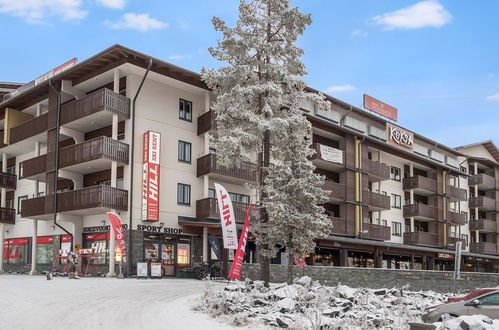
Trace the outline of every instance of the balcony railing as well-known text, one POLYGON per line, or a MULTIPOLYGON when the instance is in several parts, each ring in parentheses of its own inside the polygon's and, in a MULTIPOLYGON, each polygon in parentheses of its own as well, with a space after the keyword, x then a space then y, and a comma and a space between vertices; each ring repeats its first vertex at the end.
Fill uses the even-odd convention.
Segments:
POLYGON ((448 244, 447 248, 454 249, 455 249, 456 243, 460 241, 462 243, 462 247, 464 247, 465 241, 465 239, 454 237, 448 237, 448 244))
POLYGON ((59 164, 61 168, 94 160, 104 158, 123 164, 128 164, 129 160, 129 148, 128 144, 112 139, 108 137, 102 136, 74 145, 69 146, 65 148, 60 149, 59 154, 59 164))
POLYGON ((469 203, 469 207, 472 208, 478 208, 479 210, 488 211, 492 211, 496 210, 496 201, 493 199, 489 197, 485 196, 477 196, 479 197, 474 197, 470 198, 469 203))
POLYGON ((466 215, 462 213, 453 212, 449 212, 449 216, 448 220, 454 225, 465 225, 466 221, 466 215))
POLYGON ((389 180, 390 178, 390 167, 387 165, 383 163, 370 160, 367 160, 366 165, 368 173, 370 177, 374 177, 376 180, 374 181, 380 181, 389 180))
POLYGON ((447 188, 447 192, 450 197, 452 201, 465 201, 467 193, 465 189, 460 188, 452 186, 453 185, 448 185, 447 188))
POLYGON ((363 203, 367 205, 376 209, 382 209, 386 210, 390 209, 390 197, 385 195, 373 192, 366 190, 362 191, 363 197, 363 203))
POLYGON ((19 169, 20 179, 28 178, 46 172, 46 154, 44 154, 24 161, 19 163, 19 169))
MULTIPOLYGON (((199 219, 216 219, 220 220, 220 214, 216 198, 204 198, 206 199, 196 200, 196 217, 199 219)), ((238 202, 232 202, 236 222, 240 223, 244 223, 247 210, 249 204, 238 202)), ((251 222, 255 221, 258 217, 258 208, 254 204, 251 213, 251 222)))
POLYGON ((425 191, 429 193, 436 193, 436 180, 421 176, 417 175, 411 177, 403 179, 403 189, 406 190, 415 189, 421 191, 425 191))
MULTIPOLYGON (((95 186, 69 191, 57 194, 58 202, 58 212, 69 212, 81 210, 85 212, 93 208, 103 208, 124 211, 128 211, 128 191, 104 185, 95 186)), ((53 209, 51 203, 46 203, 46 199, 53 196, 45 196, 24 200, 22 204, 21 216, 28 218, 52 213, 53 209)))
POLYGON ((385 241, 391 239, 391 228, 387 226, 369 223, 362 223, 362 231, 367 230, 367 233, 363 234, 362 233, 362 238, 366 239, 379 240, 385 241))
POLYGON ((469 228, 471 231, 475 231, 488 232, 494 233, 498 232, 497 229, 497 225, 496 221, 488 219, 478 219, 476 220, 471 220, 469 224, 469 228))
POLYGON ((434 247, 438 247, 438 236, 436 233, 424 232, 407 232, 403 234, 403 236, 404 244, 411 245, 418 245, 434 247))
POLYGON ((198 135, 208 132, 216 128, 216 122, 215 117, 216 119, 215 112, 211 110, 207 112, 198 117, 198 135))
POLYGON ((439 209, 425 204, 418 203, 418 204, 405 205, 403 208, 403 216, 407 218, 412 217, 422 218, 435 220, 438 219, 438 215, 439 209))
POLYGON ((7 224, 15 224, 16 210, 11 208, 2 208, 4 207, 0 208, 0 223, 7 224))
POLYGON ((323 188, 326 190, 330 191, 330 196, 329 194, 330 199, 337 200, 345 200, 345 185, 334 182, 326 179, 323 188))
POLYGON ((16 189, 17 181, 17 175, 9 173, 4 172, 0 172, 0 188, 5 188, 9 190, 14 190, 16 189))
POLYGON ((494 177, 488 174, 484 173, 482 173, 475 175, 471 176, 468 180, 468 184, 471 186, 478 185, 479 189, 485 190, 494 189, 496 186, 496 182, 494 177))
POLYGON ((48 123, 48 113, 46 113, 28 120, 10 129, 10 144, 18 142, 28 138, 47 131, 48 123))
POLYGON ((497 245, 496 243, 488 242, 473 242, 471 243, 470 244, 470 252, 475 253, 493 254, 497 254, 497 245))
POLYGON ((126 97, 105 88, 85 96, 82 98, 66 103, 61 106, 61 116, 60 118, 61 124, 66 124, 73 121, 101 111, 108 111, 117 115, 120 120, 130 119, 130 100, 126 97))
POLYGON ((345 218, 341 218, 330 216, 330 218, 332 222, 333 227, 331 233, 331 234, 335 235, 348 236, 354 236, 355 234, 355 230, 354 225, 353 223, 349 224, 345 218))
POLYGON ((240 166, 236 167, 231 167, 219 165, 217 164, 216 155, 214 154, 208 154, 204 156, 197 159, 197 177, 211 173, 217 174, 222 176, 226 176, 243 180, 249 182, 256 182, 256 165, 254 164, 244 162, 240 166))

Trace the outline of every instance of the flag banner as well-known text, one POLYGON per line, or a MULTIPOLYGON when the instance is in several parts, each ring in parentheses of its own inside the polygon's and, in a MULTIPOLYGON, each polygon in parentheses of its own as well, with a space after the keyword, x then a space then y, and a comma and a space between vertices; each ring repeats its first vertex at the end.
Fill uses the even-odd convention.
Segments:
POLYGON ((115 236, 115 239, 117 243, 117 248, 119 248, 121 253, 120 252, 121 256, 126 256, 125 239, 122 226, 122 222, 119 216, 116 214, 112 212, 107 212, 108 217, 115 236))
POLYGON ((244 259, 245 249, 249 231, 249 224, 250 220, 251 208, 252 204, 250 203, 247 210, 245 221, 241 234, 237 250, 230 270, 229 277, 235 279, 240 280, 241 276, 242 266, 244 259))
POLYGON ((226 189, 221 185, 214 183, 219 209, 221 219, 221 223, 223 238, 223 242, 224 248, 229 249, 236 249, 238 244, 237 239, 237 231, 235 219, 235 216, 231 199, 226 189))
POLYGON ((208 235, 208 240, 210 245, 218 260, 222 260, 222 256, 221 249, 220 245, 219 238, 213 235, 208 235))

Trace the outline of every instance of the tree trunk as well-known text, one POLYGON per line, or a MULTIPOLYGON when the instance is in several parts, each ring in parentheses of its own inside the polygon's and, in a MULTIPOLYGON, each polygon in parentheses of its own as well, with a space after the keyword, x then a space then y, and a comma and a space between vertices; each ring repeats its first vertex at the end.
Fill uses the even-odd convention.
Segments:
POLYGON ((288 251, 288 263, 287 268, 288 266, 287 273, 287 282, 288 284, 292 284, 293 278, 293 258, 292 254, 288 251))
MULTIPOLYGON (((266 131, 264 135, 263 147, 262 164, 263 169, 261 170, 261 186, 263 189, 265 178, 265 173, 264 169, 269 167, 270 163, 270 132, 266 131)), ((270 282, 270 259, 262 254, 260 254, 260 279, 267 284, 270 282)), ((261 211, 261 222, 268 222, 268 215, 264 207, 261 211)), ((269 248, 265 243, 261 248, 267 251, 269 248)), ((262 191, 262 199, 266 198, 266 194, 262 191)))

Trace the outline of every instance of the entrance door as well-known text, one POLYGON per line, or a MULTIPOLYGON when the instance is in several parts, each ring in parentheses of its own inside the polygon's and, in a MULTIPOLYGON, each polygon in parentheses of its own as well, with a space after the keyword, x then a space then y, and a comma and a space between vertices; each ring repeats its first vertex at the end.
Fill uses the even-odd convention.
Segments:
POLYGON ((164 271, 164 276, 175 276, 176 268, 176 243, 172 242, 168 242, 170 243, 162 243, 161 246, 161 259, 162 267, 164 271))

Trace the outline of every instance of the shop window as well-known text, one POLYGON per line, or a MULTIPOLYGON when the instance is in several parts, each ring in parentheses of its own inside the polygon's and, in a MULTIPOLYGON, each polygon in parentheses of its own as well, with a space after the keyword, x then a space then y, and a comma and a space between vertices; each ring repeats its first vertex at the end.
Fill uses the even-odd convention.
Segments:
POLYGON ((182 267, 188 267, 190 264, 190 245, 185 243, 178 243, 177 246, 177 266, 182 267))
POLYGON ((21 214, 22 202, 24 200, 28 199, 28 196, 26 195, 22 196, 19 196, 18 199, 17 210, 17 214, 21 214))
POLYGON ((401 196, 396 194, 391 194, 391 207, 394 208, 401 209, 401 196))
POLYGON ((401 231, 401 223, 399 222, 392 222, 392 235, 397 236, 401 236, 402 232, 401 231))
POLYGON ((3 242, 4 246, 4 251, 3 255, 4 259, 4 263, 13 264, 29 264, 29 238, 18 238, 16 239, 8 239, 3 242))
POLYGON ((192 122, 192 102, 182 99, 180 99, 179 104, 179 119, 187 121, 192 122))
POLYGON ((186 184, 178 183, 177 190, 177 203, 180 205, 190 205, 191 195, 190 197, 191 191, 191 186, 186 184))
POLYGON ((46 236, 42 237, 37 237, 37 243, 36 250, 37 248, 36 262, 39 264, 51 264, 52 262, 54 248, 53 247, 53 236, 46 236))
POLYGON ((400 183, 401 179, 401 169, 393 166, 391 168, 391 180, 399 181, 400 183))
POLYGON ((83 244, 85 249, 92 249, 92 254, 87 257, 83 258, 82 262, 82 266, 86 266, 87 264, 94 265, 104 265, 108 264, 108 243, 109 233, 102 233, 98 234, 87 234, 84 236, 84 240, 83 244))
POLYGON ((183 141, 180 140, 178 143, 178 161, 181 162, 191 163, 191 143, 183 141))

